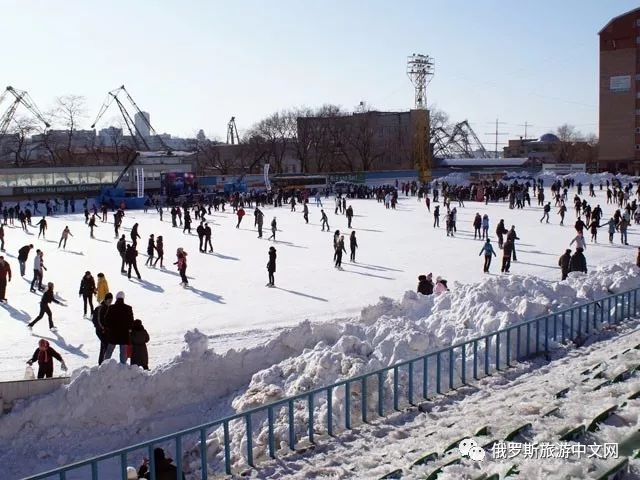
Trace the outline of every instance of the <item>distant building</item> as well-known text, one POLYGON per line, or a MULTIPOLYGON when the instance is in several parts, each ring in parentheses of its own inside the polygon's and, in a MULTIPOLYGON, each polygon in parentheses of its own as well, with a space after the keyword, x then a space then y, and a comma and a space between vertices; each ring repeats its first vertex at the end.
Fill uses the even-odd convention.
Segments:
POLYGON ((640 174, 640 7, 610 20, 599 33, 600 40, 599 123, 599 170, 640 174))
POLYGON ((597 147, 585 141, 566 142, 562 141, 554 133, 546 133, 538 139, 524 139, 522 138, 508 141, 508 145, 503 149, 505 158, 526 158, 538 164, 547 163, 583 163, 588 165, 590 170, 596 170, 597 147))
POLYGON ((150 136, 150 114, 147 112, 141 112, 134 115, 134 121, 136 130, 146 141, 150 136))

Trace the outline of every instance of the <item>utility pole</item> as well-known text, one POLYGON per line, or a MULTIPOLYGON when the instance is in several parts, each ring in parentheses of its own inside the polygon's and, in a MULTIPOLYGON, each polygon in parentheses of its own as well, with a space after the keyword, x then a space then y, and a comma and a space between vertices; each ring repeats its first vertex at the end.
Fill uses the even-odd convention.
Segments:
POLYGON ((509 133, 507 132, 499 132, 499 125, 503 125, 507 122, 499 122, 499 118, 496 118, 495 125, 495 132, 486 132, 485 135, 495 135, 495 148, 494 152, 495 158, 498 158, 498 147, 499 141, 498 143, 499 136, 506 135, 509 133))
POLYGON ((523 139, 527 139, 528 137, 527 138, 528 127, 532 127, 536 125, 529 124, 526 120, 524 124, 520 124, 517 126, 524 127, 524 135, 523 139))

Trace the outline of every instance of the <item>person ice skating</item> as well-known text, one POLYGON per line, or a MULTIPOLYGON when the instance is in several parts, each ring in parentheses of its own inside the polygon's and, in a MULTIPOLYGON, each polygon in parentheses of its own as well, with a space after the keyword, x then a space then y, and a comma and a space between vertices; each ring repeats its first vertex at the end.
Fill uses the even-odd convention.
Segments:
POLYGON ((303 217, 305 221, 306 224, 308 224, 309 220, 309 216, 308 201, 305 201, 303 205, 303 217))
POLYGON ((239 229, 243 216, 244 218, 245 213, 244 209, 241 207, 237 210, 236 214, 238 219, 236 227, 237 228, 239 229))
POLYGON ((126 263, 128 267, 127 274, 128 278, 131 279, 131 272, 132 268, 133 268, 139 280, 142 279, 138 269, 137 264, 137 260, 138 252, 135 247, 136 246, 131 245, 127 245, 125 253, 125 257, 126 263))
POLYGON ((5 260, 3 256, 0 256, 0 302, 7 302, 6 293, 7 282, 11 282, 12 274, 11 269, 9 263, 5 260))
POLYGON ((479 213, 476 213, 473 223, 474 231, 474 239, 477 239, 475 238, 481 239, 481 234, 482 218, 479 213))
POLYGON ((147 247, 147 259, 145 263, 145 266, 153 266, 154 255, 155 247, 155 241, 154 234, 150 234, 147 247))
POLYGON ((262 238, 262 230, 263 226, 264 216, 263 212, 256 206, 255 210, 254 211, 254 222, 256 227, 257 225, 258 234, 258 238, 262 238))
POLYGON ((609 243, 613 243, 613 240, 616 229, 616 223, 614 218, 613 217, 607 222, 609 238, 609 243))
POLYGON ((440 206, 438 205, 437 204, 434 208, 433 216, 434 218, 434 222, 433 226, 434 228, 438 227, 439 229, 439 223, 440 215, 439 210, 440 206))
POLYGON ((205 232, 203 222, 201 222, 196 229, 196 232, 198 236, 199 240, 199 250, 201 253, 204 252, 203 244, 204 242, 204 236, 205 232))
POLYGON ((335 256, 335 268, 342 270, 341 261, 342 263, 342 254, 347 252, 346 251, 344 243, 344 237, 345 236, 341 235, 337 242, 335 256))
POLYGON ((507 240, 503 245, 503 254, 501 270, 502 273, 509 273, 510 266, 511 262, 511 257, 513 249, 513 243, 511 240, 507 240))
POLYGON ((132 307, 124 303, 125 297, 124 292, 120 291, 116 295, 116 299, 114 303, 108 307, 103 324, 108 342, 104 356, 104 360, 110 359, 116 346, 119 346, 119 361, 123 364, 127 364, 127 347, 130 343, 130 332, 133 324, 134 318, 132 307))
POLYGON ((439 276, 436 279, 436 283, 434 289, 434 294, 437 295, 444 293, 449 290, 447 285, 447 281, 439 276))
POLYGON ((37 317, 33 321, 28 324, 28 328, 32 329, 34 325, 38 322, 43 318, 44 314, 47 314, 48 319, 49 323, 49 329, 52 331, 56 331, 56 328, 53 322, 51 308, 50 310, 49 304, 53 302, 60 305, 64 305, 54 297, 54 284, 51 282, 49 282, 46 290, 43 294, 40 300, 40 311, 37 317))
POLYGON ((589 225, 588 228, 591 234, 591 242, 596 243, 597 243, 597 238, 598 228, 600 227, 599 223, 597 219, 593 219, 589 225))
POLYGON ((135 319, 132 325, 130 337, 132 347, 131 358, 131 365, 141 366, 145 370, 149 370, 148 363, 148 356, 147 343, 149 342, 150 338, 140 319, 135 319))
POLYGON ((423 275, 419 275, 418 280, 419 280, 417 288, 417 292, 425 295, 429 295, 433 294, 434 286, 431 278, 431 272, 427 276, 423 275))
POLYGON ((277 227, 276 217, 274 217, 271 223, 271 228, 272 234, 268 239, 269 241, 272 237, 274 241, 276 241, 276 237, 277 227))
POLYGON ((290 200, 290 204, 291 208, 290 211, 292 212, 296 212, 296 204, 295 195, 292 195, 290 200))
POLYGON ((489 273, 489 268, 491 263, 492 255, 497 256, 490 242, 490 239, 487 238, 480 252, 479 256, 484 255, 484 260, 483 273, 489 273))
POLYGON ((94 326, 96 335, 100 341, 100 347, 98 359, 98 365, 102 364, 107 347, 109 343, 108 342, 107 333, 104 325, 104 321, 109 307, 113 301, 113 295, 109 292, 107 292, 102 300, 94 310, 91 318, 94 326))
POLYGON ((356 232, 352 231, 350 235, 350 261, 354 263, 356 263, 356 258, 355 260, 356 252, 356 251, 358 247, 356 236, 356 232))
POLYGON ((132 243, 132 245, 135 249, 137 246, 137 239, 140 239, 141 237, 138 232, 138 223, 135 223, 131 230, 130 235, 132 243))
POLYGON ((91 315, 94 309, 93 304, 93 295, 97 293, 95 281, 90 271, 86 271, 84 276, 82 277, 79 289, 79 294, 83 299, 84 316, 87 317, 87 304, 90 307, 89 316, 91 315))
POLYGON ((482 239, 488 239, 489 237, 488 233, 489 229, 489 218, 487 214, 484 214, 482 218, 482 239))
POLYGON ((560 225, 563 226, 564 224, 564 220, 567 209, 566 205, 563 203, 562 203, 559 208, 559 210, 558 212, 561 218, 560 225))
POLYGON ((103 302, 106 296, 109 292, 109 288, 108 283, 104 274, 102 272, 97 274, 96 297, 97 301, 99 304, 103 302))
POLYGON ((44 215, 40 221, 36 223, 36 226, 39 226, 38 240, 39 239, 41 234, 44 239, 45 237, 46 239, 45 234, 47 227, 47 222, 44 215))
POLYGON ((89 221, 88 225, 90 229, 90 238, 95 238, 94 235, 94 228, 97 228, 96 220, 96 216, 94 215, 92 215, 89 221))
POLYGON ((629 221, 623 216, 618 226, 620 234, 621 243, 625 245, 628 245, 627 236, 627 230, 629 223, 629 221))
POLYGON ((517 262, 515 243, 515 240, 519 240, 520 239, 517 235, 514 224, 512 226, 508 233, 507 234, 507 241, 511 241, 512 255, 514 263, 515 262, 517 262))
POLYGON ((210 226, 205 221, 204 227, 204 231, 205 239, 204 243, 203 252, 207 250, 208 247, 208 252, 211 253, 213 252, 212 239, 211 241, 212 234, 212 230, 210 226))
POLYGON ((181 279, 181 285, 185 287, 188 286, 188 279, 186 274, 187 266, 187 252, 184 251, 183 248, 178 248, 176 253, 177 261, 173 263, 177 266, 181 279))
POLYGON ((504 224, 504 220, 502 219, 501 219, 498 224, 496 228, 496 234, 498 238, 498 246, 501 250, 503 248, 504 240, 504 235, 508 234, 508 230, 506 228, 504 224))
POLYGON ((570 272, 580 272, 587 273, 587 268, 586 259, 583 253, 583 248, 578 247, 573 255, 570 260, 569 269, 570 272))
POLYGON ((542 218, 540 219, 540 223, 542 223, 542 221, 546 219, 546 223, 549 223, 549 215, 551 208, 551 203, 549 202, 544 206, 543 211, 544 212, 542 218))
POLYGON ((33 269, 34 273, 33 279, 31 283, 30 290, 31 292, 35 292, 36 283, 39 290, 43 289, 42 281, 43 279, 43 271, 46 271, 43 261, 43 252, 37 248, 35 259, 34 257, 33 269))
POLYGON ((40 339, 38 343, 38 347, 35 351, 30 360, 26 362, 30 366, 37 361, 38 365, 37 379, 50 378, 53 376, 54 369, 53 362, 53 358, 57 359, 61 364, 62 371, 67 372, 67 366, 59 353, 51 347, 48 341, 44 339, 40 339))
POLYGON ((65 226, 61 235, 61 236, 58 247, 59 248, 62 246, 63 249, 67 249, 66 248, 67 241, 69 236, 73 236, 70 231, 69 227, 65 226))
POLYGON ((328 218, 326 214, 322 208, 321 211, 321 219, 322 231, 324 231, 326 225, 327 231, 330 231, 330 227, 328 222, 328 218))
POLYGON ((575 243, 577 248, 582 248, 583 252, 586 248, 586 241, 582 233, 579 233, 571 240, 570 244, 571 246, 574 242, 575 243))
POLYGON ((354 214, 351 204, 345 210, 348 223, 348 228, 352 228, 351 225, 352 225, 352 221, 354 214))
MULTIPOLYGON (((165 451, 161 448, 155 448, 154 453, 155 479, 158 480, 176 480, 178 477, 178 471, 175 465, 172 464, 172 458, 165 458, 165 451)), ((149 459, 145 459, 143 464, 138 471, 138 476, 142 479, 150 479, 149 459)), ((182 480, 186 480, 183 472, 182 474, 182 480)))
POLYGON ((163 238, 162 236, 158 236, 156 240, 156 246, 155 246, 157 254, 156 260, 154 262, 153 266, 155 267, 159 260, 160 264, 160 267, 163 268, 164 247, 163 242, 163 238))
POLYGON ((5 234, 4 227, 1 223, 0 225, 0 251, 5 251, 5 234))
POLYGON ((567 277, 569 272, 571 256, 571 249, 566 249, 564 254, 559 258, 558 265, 561 269, 561 280, 565 280, 567 277))
POLYGON ((274 274, 276 271, 276 261, 277 255, 275 247, 271 246, 268 251, 268 261, 267 265, 268 275, 268 282, 267 287, 275 287, 275 279, 274 274))
POLYGON ((583 234, 583 231, 586 226, 586 225, 579 216, 578 219, 575 224, 574 226, 577 233, 579 234, 583 234))
POLYGON ((127 246, 125 236, 123 233, 122 235, 118 242, 117 243, 117 251, 118 251, 122 261, 121 264, 121 273, 125 273, 126 272, 125 268, 126 260, 126 248, 127 246))
POLYGON ((334 254, 333 258, 334 262, 335 262, 337 254, 337 249, 338 241, 340 237, 340 230, 336 230, 334 233, 333 238, 333 244, 334 254))
POLYGON ((23 278, 26 272, 26 264, 30 252, 33 247, 32 243, 24 246, 19 249, 18 254, 18 261, 20 269, 20 273, 23 278))

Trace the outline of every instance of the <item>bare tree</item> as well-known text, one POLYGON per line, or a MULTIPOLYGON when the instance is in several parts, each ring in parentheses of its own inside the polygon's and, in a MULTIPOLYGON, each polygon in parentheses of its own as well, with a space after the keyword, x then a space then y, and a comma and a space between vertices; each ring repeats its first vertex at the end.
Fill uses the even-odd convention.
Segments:
POLYGON ((75 95, 66 95, 57 98, 53 109, 51 115, 55 122, 64 127, 66 131, 64 135, 64 148, 68 159, 71 160, 73 156, 73 138, 81 123, 85 119, 87 115, 84 97, 75 95))
POLYGON ((12 137, 6 144, 8 154, 12 156, 14 167, 23 167, 29 160, 31 152, 35 146, 29 144, 30 137, 38 130, 35 121, 29 117, 16 117, 9 131, 12 137))

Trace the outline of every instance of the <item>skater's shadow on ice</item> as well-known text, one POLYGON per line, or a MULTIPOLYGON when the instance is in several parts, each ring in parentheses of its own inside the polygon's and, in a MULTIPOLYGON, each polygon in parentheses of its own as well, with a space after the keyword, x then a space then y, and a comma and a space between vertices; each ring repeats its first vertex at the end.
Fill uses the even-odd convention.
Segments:
POLYGON ((62 252, 71 254, 75 255, 84 256, 84 253, 82 252, 73 251, 69 250, 62 250, 62 252))
POLYGON ((548 253, 540 251, 532 250, 529 251, 525 250, 518 249, 517 251, 519 254, 519 252, 535 254, 539 255, 556 256, 556 254, 548 253))
POLYGON ((150 291, 157 293, 163 293, 164 289, 160 286, 147 281, 142 279, 137 279, 137 280, 132 278, 132 281, 139 284, 144 288, 150 291))
POLYGON ((94 240, 105 243, 113 243, 109 240, 105 240, 97 238, 94 238, 94 240))
POLYGON ((348 263, 351 265, 355 267, 359 267, 371 270, 378 271, 385 271, 404 272, 404 270, 397 269, 370 264, 356 263, 348 263))
POLYGON ((84 345, 85 344, 81 344, 77 347, 72 345, 67 344, 64 338, 57 332, 52 332, 55 336, 55 338, 37 335, 39 337, 52 342, 61 349, 66 351, 71 354, 76 355, 82 358, 89 358, 89 356, 81 350, 84 345))
POLYGON ((17 320, 21 321, 28 324, 31 318, 29 314, 23 310, 19 310, 6 303, 2 303, 0 305, 8 311, 11 317, 17 320))
MULTIPOLYGON (((172 270, 170 270, 165 267, 166 268, 162 268, 156 269, 156 270, 162 273, 164 273, 179 277, 180 275, 179 273, 172 270)), ((187 276, 188 279, 193 279, 196 277, 187 276)))
POLYGON ((286 289, 279 287, 275 287, 276 289, 296 295, 316 300, 326 302, 328 302, 328 300, 324 298, 311 295, 296 291, 286 289))
POLYGON ((391 277, 384 276, 372 274, 370 273, 359 272, 354 270, 349 270, 343 269, 344 272, 347 272, 365 276, 389 280, 395 280, 395 278, 391 277))
POLYGON ((533 263, 520 261, 518 261, 514 263, 511 266, 520 264, 534 266, 545 268, 548 268, 556 270, 559 268, 557 266, 547 265, 533 263))
POLYGON ((214 252, 210 254, 221 259, 239 261, 240 259, 236 257, 224 255, 219 253, 214 252))
POLYGON ((308 247, 294 244, 295 243, 283 241, 277 240, 275 242, 276 244, 280 244, 296 248, 307 249, 308 249, 308 247))
POLYGON ((47 238, 46 242, 56 244, 58 244, 58 241, 52 240, 48 240, 47 238))
POLYGON ((189 288, 191 291, 207 300, 209 300, 218 303, 224 304, 223 297, 219 295, 209 292, 204 291, 196 288, 190 287, 189 288))

